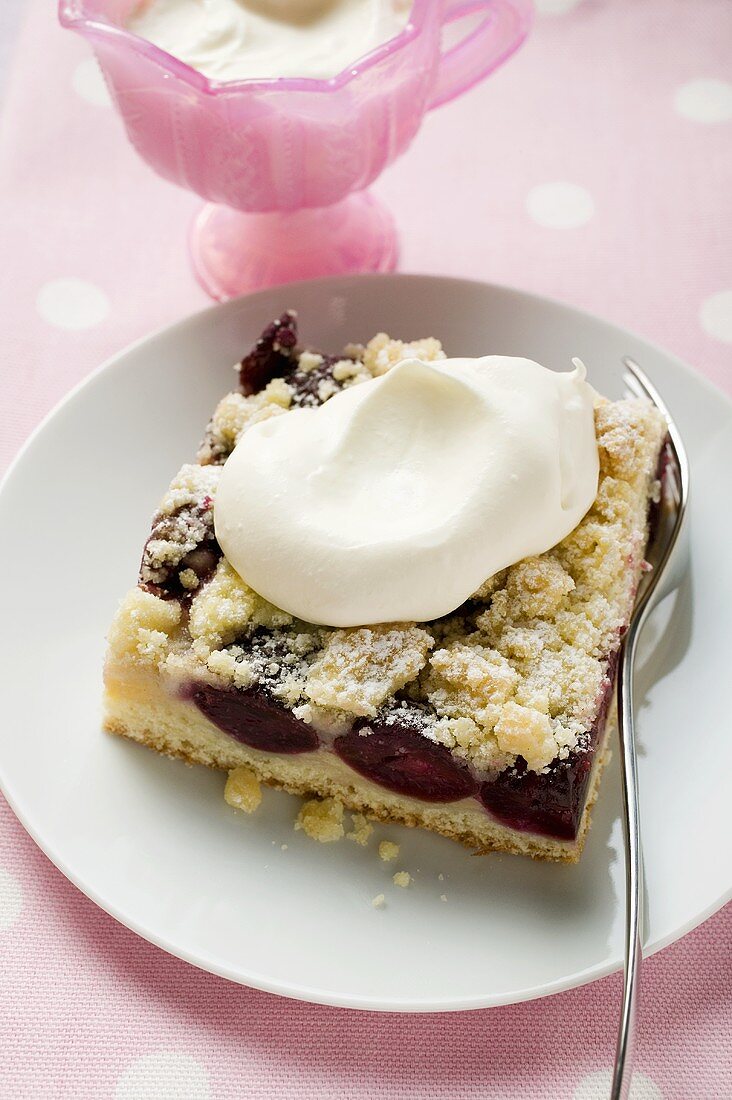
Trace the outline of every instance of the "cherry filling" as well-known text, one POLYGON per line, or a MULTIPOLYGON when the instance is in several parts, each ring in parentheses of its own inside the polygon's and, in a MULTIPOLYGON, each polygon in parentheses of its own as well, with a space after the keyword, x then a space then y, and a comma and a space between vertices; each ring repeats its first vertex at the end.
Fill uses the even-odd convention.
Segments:
POLYGON ((519 756, 515 768, 500 774, 495 780, 482 784, 479 797, 486 809, 504 824, 514 829, 567 839, 575 839, 584 808, 595 753, 590 751, 583 754, 572 754, 567 761, 559 762, 544 774, 526 772, 526 762, 519 756))
POLYGON ((546 773, 529 772, 523 757, 518 757, 515 767, 499 774, 494 780, 482 783, 479 794, 480 800, 493 816, 511 828, 570 840, 576 837, 586 802, 592 769, 598 744, 604 731, 609 707, 612 697, 617 661, 617 653, 610 658, 601 702, 595 722, 589 733, 589 744, 585 752, 571 753, 567 760, 554 762, 546 773))
POLYGON ((365 729, 363 724, 335 741, 334 749, 344 761, 361 775, 395 792, 430 802, 443 803, 469 797, 477 793, 477 784, 467 769, 455 760, 447 749, 428 740, 418 731, 401 726, 397 722, 377 729, 370 723, 365 729))
POLYGON ((253 348, 242 361, 240 367, 240 387, 243 394, 247 396, 257 393, 276 377, 282 377, 291 371, 296 361, 295 352, 297 341, 297 315, 291 311, 287 311, 266 328, 253 348))
POLYGON ((157 514, 154 518, 150 534, 144 548, 138 582, 149 591, 163 599, 190 600, 191 590, 184 587, 179 577, 182 571, 194 572, 200 586, 207 580, 215 569, 222 554, 214 533, 213 518, 213 499, 207 495, 197 502, 186 505, 169 514, 157 514), (183 555, 184 546, 180 546, 181 557, 161 559, 156 556, 155 548, 160 541, 171 543, 174 550, 177 544, 195 542, 193 548, 183 555))
POLYGON ((311 751, 318 747, 318 737, 313 728, 293 716, 290 712, 267 693, 256 687, 246 691, 217 688, 210 685, 191 684, 185 692, 185 697, 191 700, 217 727, 237 740, 257 750, 285 754, 293 754, 311 751))
MULTIPOLYGON (((403 721, 393 717, 379 724, 362 719, 350 732, 335 739, 333 749, 340 758, 362 776, 396 793, 433 803, 445 803, 475 796, 496 819, 514 829, 570 840, 575 839, 585 806, 596 749, 603 733, 612 694, 618 655, 610 659, 598 715, 590 732, 586 751, 573 753, 564 761, 558 761, 542 774, 528 771, 525 760, 519 756, 516 766, 479 785, 467 768, 443 746, 426 739, 411 711, 403 721)), ((244 691, 191 683, 182 694, 222 731, 256 750, 290 755, 315 750, 320 743, 315 729, 298 719, 260 686, 244 691)))

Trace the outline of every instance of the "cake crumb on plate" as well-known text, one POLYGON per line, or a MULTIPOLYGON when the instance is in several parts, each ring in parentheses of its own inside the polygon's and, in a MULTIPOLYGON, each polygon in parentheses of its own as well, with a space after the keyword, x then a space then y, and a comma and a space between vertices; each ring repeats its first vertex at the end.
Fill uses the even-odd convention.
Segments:
POLYGON ((398 858, 400 850, 399 845, 387 840, 380 843, 378 851, 380 859, 386 862, 394 860, 398 858))
POLYGON ((413 880, 411 875, 406 871, 401 871, 396 873, 395 873, 392 880, 396 886, 403 888, 407 888, 413 880))
POLYGON ((343 825, 344 806, 341 802, 333 798, 326 798, 322 800, 313 799, 303 804, 298 815, 295 825, 295 829, 302 829, 309 837, 322 843, 327 843, 339 840, 344 837, 345 831, 343 825))
POLYGON ((382 893, 373 898, 372 903, 372 907, 377 909, 381 909, 385 907, 385 895, 382 893))
POLYGON ((361 846, 366 846, 373 832, 373 827, 366 817, 360 813, 352 813, 351 816, 353 829, 346 834, 347 839, 353 841, 361 846))
POLYGON ((229 772, 225 787, 224 796, 225 800, 229 805, 246 813, 252 813, 260 806, 262 795, 260 784, 253 772, 247 767, 239 766, 229 772))

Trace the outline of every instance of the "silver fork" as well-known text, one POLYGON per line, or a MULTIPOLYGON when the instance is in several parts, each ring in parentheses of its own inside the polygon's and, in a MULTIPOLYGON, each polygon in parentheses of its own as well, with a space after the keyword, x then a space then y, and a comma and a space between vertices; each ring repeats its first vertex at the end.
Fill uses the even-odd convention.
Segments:
POLYGON ((624 980, 621 1019, 618 1032, 611 1100, 627 1100, 631 1081, 640 972, 642 960, 643 898, 644 886, 639 814, 636 743, 634 725, 634 668, 637 642, 650 613, 666 595, 678 587, 688 566, 689 548, 687 519, 690 486, 688 458, 678 430, 658 392, 636 362, 627 356, 623 361, 625 386, 632 396, 646 398, 653 402, 666 419, 668 426, 667 461, 657 523, 646 553, 651 569, 644 577, 639 588, 630 622, 621 646, 618 682, 618 725, 622 762, 626 887, 626 916, 624 954, 624 980))

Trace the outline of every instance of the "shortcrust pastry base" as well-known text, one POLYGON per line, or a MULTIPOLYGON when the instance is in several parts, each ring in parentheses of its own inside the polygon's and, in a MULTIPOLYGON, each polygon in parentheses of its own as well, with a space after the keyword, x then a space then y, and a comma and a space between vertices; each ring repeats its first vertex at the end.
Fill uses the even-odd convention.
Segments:
POLYGON ((603 739, 596 753, 589 794, 576 840, 568 841, 515 830, 501 824, 470 799, 444 804, 430 804, 391 792, 362 777, 328 750, 296 755, 270 754, 249 748, 220 731, 191 704, 170 694, 154 675, 116 678, 109 667, 106 674, 105 729, 175 758, 227 771, 241 765, 251 768, 262 783, 295 794, 337 798, 349 809, 380 821, 424 828, 458 841, 477 853, 504 852, 555 862, 576 863, 580 858, 590 824, 591 810, 597 798, 602 771, 611 756, 606 745, 616 720, 614 704, 608 717, 603 739))

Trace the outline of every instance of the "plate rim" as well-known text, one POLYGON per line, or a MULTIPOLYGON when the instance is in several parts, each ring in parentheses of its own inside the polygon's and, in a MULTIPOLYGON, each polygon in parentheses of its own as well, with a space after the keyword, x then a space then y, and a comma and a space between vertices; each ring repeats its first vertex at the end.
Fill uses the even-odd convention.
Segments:
MULTIPOLYGON (((273 980, 248 969, 237 970, 170 944, 165 937, 123 913, 116 905, 107 901, 81 876, 75 874, 56 850, 52 838, 42 838, 32 823, 32 814, 25 811, 15 797, 0 754, 0 790, 17 819, 39 849, 76 889, 120 924, 168 954, 199 969, 235 983, 307 1003, 365 1011, 419 1013, 470 1011, 526 1002, 578 988, 616 972, 622 967, 622 960, 601 962, 539 986, 526 987, 508 994, 481 995, 447 1000, 390 998, 336 994, 325 989, 273 980)), ((107 358, 74 385, 39 421, 17 452, 0 480, 0 497, 45 427, 74 399, 101 376, 120 367, 130 354, 162 337, 175 336, 223 311, 234 312, 240 304, 271 296, 274 290, 296 294, 303 286, 346 291, 351 286, 365 282, 429 284, 451 284, 490 293, 501 293, 563 312, 631 337, 637 344, 674 363, 694 384, 700 385, 732 415, 732 399, 713 382, 672 353, 628 328, 564 301, 506 284, 455 276, 402 272, 398 273, 334 276, 300 281, 266 289, 203 308, 138 338, 107 358)), ((655 940, 643 951, 646 959, 693 931, 732 900, 732 884, 721 894, 682 925, 655 940)))

